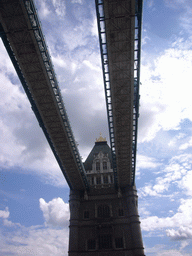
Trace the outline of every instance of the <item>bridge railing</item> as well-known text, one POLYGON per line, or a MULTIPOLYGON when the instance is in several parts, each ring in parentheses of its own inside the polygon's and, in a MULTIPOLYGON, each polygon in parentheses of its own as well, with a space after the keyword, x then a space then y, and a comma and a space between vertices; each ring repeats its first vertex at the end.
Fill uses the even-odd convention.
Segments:
POLYGON ((141 50, 141 39, 142 19, 142 0, 136 0, 135 3, 135 28, 134 49, 134 93, 133 114, 133 128, 132 149, 132 173, 131 182, 133 186, 135 182, 136 159, 137 143, 138 124, 139 110, 139 101, 140 97, 139 93, 140 81, 140 70, 141 50))

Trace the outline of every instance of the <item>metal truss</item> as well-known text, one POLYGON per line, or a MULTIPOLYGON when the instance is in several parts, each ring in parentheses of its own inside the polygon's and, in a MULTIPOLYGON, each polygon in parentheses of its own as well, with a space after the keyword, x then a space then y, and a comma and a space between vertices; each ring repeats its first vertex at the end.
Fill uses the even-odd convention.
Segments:
MULTIPOLYGON (((89 189, 88 181, 87 180, 85 170, 75 141, 69 121, 63 101, 56 77, 48 50, 45 41, 41 28, 41 27, 34 4, 32 0, 22 0, 25 5, 27 12, 39 49, 49 80, 51 84, 52 92, 55 98, 55 103, 58 109, 65 128, 66 133, 73 153, 74 158, 78 167, 78 169, 81 175, 86 189, 89 189)), ((32 107, 40 126, 43 130, 44 133, 60 167, 68 183, 70 188, 73 189, 73 185, 68 178, 66 171, 51 139, 47 130, 45 126, 42 118, 35 101, 30 91, 30 88, 28 84, 25 79, 19 64, 16 58, 13 50, 5 34, 2 26, 0 26, 0 30, 1 37, 9 55, 18 75, 32 107)))
MULTIPOLYGON (((112 101, 111 94, 110 73, 109 66, 109 61, 107 45, 107 40, 105 20, 104 5, 104 0, 95 0, 98 26, 100 47, 102 64, 104 84, 105 90, 106 101, 108 121, 110 142, 111 145, 114 176, 116 187, 118 183, 117 167, 116 158, 116 148, 114 126, 114 117, 112 101)), ((133 122, 132 146, 132 161, 131 159, 132 166, 131 181, 131 185, 134 185, 135 181, 136 158, 137 144, 137 134, 139 111, 139 100, 140 70, 140 62, 141 40, 141 34, 142 12, 142 0, 135 0, 135 25, 134 48, 134 90, 133 113, 133 122)))

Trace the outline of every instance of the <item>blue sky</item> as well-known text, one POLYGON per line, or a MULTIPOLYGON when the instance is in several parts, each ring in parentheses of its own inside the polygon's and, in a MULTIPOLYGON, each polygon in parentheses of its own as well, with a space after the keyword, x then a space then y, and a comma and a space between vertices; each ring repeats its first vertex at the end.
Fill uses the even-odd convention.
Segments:
MULTIPOLYGON (((192 254, 192 111, 191 90, 192 78, 191 74, 192 58, 192 4, 190 0, 145 0, 143 14, 142 48, 140 113, 139 124, 137 166, 136 181, 139 198, 139 211, 141 218, 141 224, 146 256, 188 256, 192 254)), ((0 255, 67 255, 68 245, 68 222, 69 216, 68 201, 69 189, 38 124, 2 43, 0 41, 0 93, 1 97, 0 106, 0 238, 0 255)), ((55 69, 69 117, 81 155, 85 160, 93 145, 100 132, 108 138, 107 123, 96 20, 94 0, 35 0, 42 27, 55 69)))

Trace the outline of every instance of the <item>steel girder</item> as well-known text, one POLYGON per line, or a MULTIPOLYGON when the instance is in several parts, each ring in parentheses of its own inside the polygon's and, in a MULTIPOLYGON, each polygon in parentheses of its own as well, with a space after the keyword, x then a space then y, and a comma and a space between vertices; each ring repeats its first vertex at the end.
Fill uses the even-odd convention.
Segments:
POLYGON ((104 82, 107 110, 109 130, 110 140, 113 159, 113 166, 115 182, 117 187, 123 187, 127 185, 134 185, 135 179, 137 140, 137 132, 139 112, 139 95, 140 73, 141 30, 142 12, 142 0, 95 0, 98 25, 100 47, 104 82))
POLYGON ((42 128, 52 150, 65 177, 71 189, 83 190, 88 188, 88 184, 84 168, 70 125, 53 67, 47 48, 38 17, 32 0, 2 0, 0 4, 0 17, 1 21, 0 28, 1 37, 14 66, 40 125, 42 128))

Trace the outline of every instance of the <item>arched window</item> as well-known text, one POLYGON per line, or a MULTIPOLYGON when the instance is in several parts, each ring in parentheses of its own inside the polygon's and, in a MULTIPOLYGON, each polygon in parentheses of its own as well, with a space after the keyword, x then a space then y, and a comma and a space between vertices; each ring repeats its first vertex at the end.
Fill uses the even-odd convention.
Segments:
POLYGON ((99 176, 97 177, 96 178, 96 182, 97 184, 101 184, 101 177, 99 176))
POLYGON ((89 212, 90 211, 86 210, 84 212, 84 219, 89 219, 89 212))
POLYGON ((112 247, 112 236, 109 234, 102 234, 104 235, 100 235, 99 238, 99 249, 111 249, 112 247))
POLYGON ((107 170, 107 162, 105 161, 103 161, 103 170, 107 170))
POLYGON ((108 183, 108 177, 109 176, 105 175, 103 177, 103 183, 106 184, 108 183))
POLYGON ((110 175, 111 183, 113 183, 113 175, 110 175))
POLYGON ((90 250, 95 250, 96 248, 96 243, 95 239, 88 239, 87 244, 87 249, 90 250))
POLYGON ((98 205, 97 214, 98 218, 109 218, 110 216, 110 209, 108 205, 100 205, 99 207, 98 205))
POLYGON ((124 248, 123 242, 123 238, 121 237, 117 237, 119 238, 115 238, 115 244, 116 248, 124 248))
POLYGON ((99 171, 100 169, 100 162, 96 162, 96 170, 99 171))
POLYGON ((124 216, 124 212, 123 208, 119 208, 119 216, 124 216))

